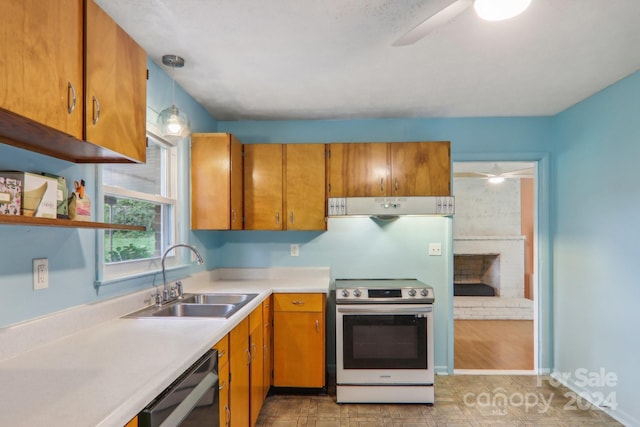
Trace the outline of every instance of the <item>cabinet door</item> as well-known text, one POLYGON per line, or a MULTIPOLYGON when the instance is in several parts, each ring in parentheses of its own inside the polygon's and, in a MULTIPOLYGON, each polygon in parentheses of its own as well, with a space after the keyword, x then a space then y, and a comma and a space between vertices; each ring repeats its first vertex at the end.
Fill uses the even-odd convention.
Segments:
POLYGON ((243 147, 241 142, 234 136, 230 134, 231 142, 231 227, 232 230, 243 230, 244 205, 243 182, 243 147))
POLYGON ((375 197, 387 195, 389 173, 388 166, 388 143, 339 143, 329 145, 330 156, 329 163, 328 197, 375 197))
MULTIPOLYGON (((250 375, 250 425, 253 426, 255 425, 264 400, 263 389, 264 374, 263 347, 263 331, 262 322, 251 334, 249 339, 251 356, 250 375)), ((255 310, 259 310, 261 315, 262 308, 260 306, 255 310)))
POLYGON ((324 316, 321 312, 274 312, 274 386, 279 387, 325 387, 325 339, 324 316))
POLYGON ((275 387, 313 387, 317 388, 325 386, 325 316, 326 294, 286 294, 274 294, 274 324, 273 328, 274 340, 274 377, 273 382, 275 387))
POLYGON ((263 361, 264 359, 263 367, 263 396, 266 397, 269 391, 272 382, 273 362, 273 347, 272 343, 273 339, 272 330, 272 298, 270 295, 263 303, 263 361))
POLYGON ((250 391, 249 387, 250 363, 249 340, 249 319, 245 318, 242 322, 235 327, 230 333, 230 392, 229 397, 230 401, 231 417, 231 426, 248 426, 250 421, 249 416, 250 411, 249 400, 249 395, 250 391))
POLYGON ((192 134, 191 142, 191 229, 206 229, 219 230, 242 229, 242 145, 236 138, 229 134, 223 133, 192 134))
POLYGON ((83 15, 82 0, 66 0, 52 1, 30 0, 10 1, 0 1, 0 45, 2 49, 0 62, 0 107, 29 118, 78 138, 82 140, 83 112, 83 47, 82 30, 83 15), (74 94, 76 102, 73 106, 74 94))
POLYGON ((450 186, 450 175, 450 142, 412 142, 410 143, 390 143, 391 159, 391 170, 390 195, 395 196, 447 196, 451 195, 450 186))
POLYGON ((284 221, 286 230, 326 230, 325 211, 325 144, 286 144, 284 149, 285 163, 284 161, 285 177, 284 202, 286 215, 284 221))
POLYGON ((231 416, 229 402, 229 364, 227 360, 227 363, 220 365, 218 369, 219 377, 219 396, 220 426, 228 427, 231 421, 230 416, 231 416))
POLYGON ((245 230, 281 230, 283 226, 282 209, 282 181, 283 177, 282 158, 282 144, 246 144, 244 148, 244 188, 245 230))
POLYGON ((87 0, 85 22, 85 136, 86 140, 121 154, 135 161, 144 162, 146 157, 146 53, 92 0, 87 0))

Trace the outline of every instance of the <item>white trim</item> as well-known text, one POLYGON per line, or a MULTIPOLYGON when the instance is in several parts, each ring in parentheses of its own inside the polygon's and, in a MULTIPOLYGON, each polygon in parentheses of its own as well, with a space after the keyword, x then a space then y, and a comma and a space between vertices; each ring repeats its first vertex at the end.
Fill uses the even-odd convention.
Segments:
POLYGON ((454 375, 529 375, 534 376, 539 374, 534 370, 503 370, 481 369, 454 369, 454 375))
POLYGON ((131 199, 137 199, 137 200, 153 202, 158 204, 175 205, 177 200, 170 198, 159 195, 154 195, 150 194, 127 189, 119 186, 103 185, 103 195, 106 194, 124 197, 131 199))

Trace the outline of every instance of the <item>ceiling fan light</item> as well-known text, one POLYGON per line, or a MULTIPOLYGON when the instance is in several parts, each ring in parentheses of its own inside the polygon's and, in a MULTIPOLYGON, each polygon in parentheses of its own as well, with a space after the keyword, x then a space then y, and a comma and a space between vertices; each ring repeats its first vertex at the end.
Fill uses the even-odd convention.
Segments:
POLYGON ((509 19, 518 15, 525 11, 531 3, 531 0, 474 0, 474 8, 479 17, 486 20, 493 21, 497 21, 509 19))
POLYGON ((493 184, 499 184, 504 182, 505 181, 505 177, 501 176, 492 176, 488 178, 488 181, 493 184))
POLYGON ((190 123, 185 113, 177 108, 174 104, 172 106, 165 109, 159 114, 157 122, 159 129, 161 135, 171 142, 176 143, 190 135, 190 123))

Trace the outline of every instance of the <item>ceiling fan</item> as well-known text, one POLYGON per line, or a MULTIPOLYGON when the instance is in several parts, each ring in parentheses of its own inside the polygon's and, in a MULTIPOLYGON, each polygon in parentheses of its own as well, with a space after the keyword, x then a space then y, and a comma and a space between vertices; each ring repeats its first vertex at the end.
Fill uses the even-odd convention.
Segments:
POLYGON ((497 21, 511 18, 523 12, 529 5, 532 0, 455 0, 445 7, 410 30, 394 42, 392 46, 403 46, 412 44, 418 41, 437 28, 449 22, 467 9, 473 4, 476 13, 483 19, 491 21, 497 21))
POLYGON ((486 173, 480 172, 454 172, 454 178, 477 178, 486 179, 493 183, 500 183, 509 178, 518 178, 532 176, 533 168, 531 167, 509 171, 503 171, 496 162, 490 171, 486 173))

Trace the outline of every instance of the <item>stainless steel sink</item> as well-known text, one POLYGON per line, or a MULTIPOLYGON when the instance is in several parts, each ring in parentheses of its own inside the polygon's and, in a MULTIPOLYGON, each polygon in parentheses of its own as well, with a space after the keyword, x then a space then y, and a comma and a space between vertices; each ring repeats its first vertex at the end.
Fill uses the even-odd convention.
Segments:
POLYGON ((182 301, 186 303, 207 304, 230 304, 243 306, 257 296, 259 294, 243 294, 221 293, 206 293, 204 294, 185 294, 182 301))
POLYGON ((161 307, 151 306, 125 316, 127 318, 141 318, 194 317, 221 318, 229 318, 236 312, 258 295, 257 293, 248 294, 234 293, 205 293, 203 294, 185 294, 183 298, 172 301, 161 307))
POLYGON ((226 318, 230 317, 233 313, 239 309, 239 306, 231 304, 200 304, 178 303, 163 308, 153 313, 153 316, 158 317, 221 317, 226 318))

